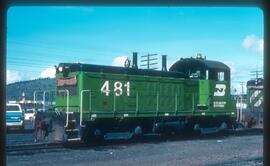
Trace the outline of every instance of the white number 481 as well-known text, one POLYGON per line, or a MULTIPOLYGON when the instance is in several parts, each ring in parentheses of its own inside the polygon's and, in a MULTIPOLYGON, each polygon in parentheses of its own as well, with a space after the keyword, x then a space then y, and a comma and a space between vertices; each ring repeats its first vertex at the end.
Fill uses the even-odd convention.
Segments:
MULTIPOLYGON (((114 91, 113 89, 115 96, 121 96, 123 93, 123 85, 120 81, 116 81, 114 84, 114 91)), ((107 96, 109 96, 110 91, 109 88, 109 83, 110 85, 109 81, 105 81, 100 90, 101 90, 101 93, 103 93, 107 96)), ((126 87, 126 95, 129 96, 130 94, 130 82, 126 82, 128 83, 124 84, 124 87, 126 87)))

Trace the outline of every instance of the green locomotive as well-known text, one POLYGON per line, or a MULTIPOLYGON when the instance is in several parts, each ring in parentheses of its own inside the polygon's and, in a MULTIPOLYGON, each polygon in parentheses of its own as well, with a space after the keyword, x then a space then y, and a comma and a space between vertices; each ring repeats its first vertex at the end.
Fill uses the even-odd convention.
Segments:
MULTIPOLYGON (((252 79, 248 81, 247 82, 247 96, 246 94, 247 99, 246 100, 247 108, 244 109, 242 108, 241 112, 239 107, 239 113, 242 112, 242 117, 237 119, 238 121, 244 125, 244 127, 251 128, 251 127, 262 128, 263 126, 263 101, 264 103, 263 94, 263 78, 255 78, 257 79, 252 79)), ((241 102, 241 97, 240 99, 240 104, 241 102)))
POLYGON ((134 135, 139 135, 143 133, 154 132, 181 131, 181 129, 191 129, 200 130, 204 128, 211 128, 216 127, 217 129, 233 127, 236 117, 236 113, 235 102, 231 99, 230 90, 230 68, 221 62, 207 60, 199 55, 195 58, 182 58, 178 61, 167 72, 166 65, 166 57, 162 56, 162 71, 143 69, 138 69, 137 64, 137 53, 133 53, 133 62, 132 67, 117 67, 85 64, 73 63, 61 63, 56 68, 57 89, 56 102, 56 108, 55 112, 49 115, 51 124, 59 127, 54 127, 54 131, 58 133, 62 132, 63 137, 68 139, 77 138, 87 141, 99 138, 104 138, 105 133, 116 132, 129 132, 134 135))

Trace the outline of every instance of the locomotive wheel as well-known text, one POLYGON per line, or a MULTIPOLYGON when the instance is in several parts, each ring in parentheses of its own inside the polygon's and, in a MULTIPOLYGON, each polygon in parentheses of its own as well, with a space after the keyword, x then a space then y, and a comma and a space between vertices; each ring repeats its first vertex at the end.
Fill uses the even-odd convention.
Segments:
POLYGON ((200 124, 197 123, 195 124, 194 125, 192 132, 193 130, 192 134, 196 136, 202 135, 201 134, 201 128, 200 124))
POLYGON ((83 137, 83 142, 88 145, 93 145, 102 143, 104 140, 104 133, 101 132, 101 130, 97 129, 94 130, 88 129, 87 133, 85 133, 85 135, 83 137))
POLYGON ((190 120, 185 124, 183 132, 187 134, 194 134, 194 126, 196 125, 193 120, 190 120))
POLYGON ((132 139, 138 140, 136 139, 142 139, 143 137, 143 130, 141 126, 136 126, 133 132, 132 139))

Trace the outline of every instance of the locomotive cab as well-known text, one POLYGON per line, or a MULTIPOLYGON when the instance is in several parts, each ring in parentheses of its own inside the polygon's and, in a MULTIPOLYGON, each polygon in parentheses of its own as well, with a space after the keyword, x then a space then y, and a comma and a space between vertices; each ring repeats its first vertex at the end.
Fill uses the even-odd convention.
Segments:
POLYGON ((230 96, 230 68, 222 62, 206 60, 206 58, 202 58, 200 54, 195 58, 182 58, 174 64, 172 66, 169 71, 173 71, 182 72, 189 76, 190 81, 197 80, 198 84, 198 88, 195 90, 198 95, 197 106, 197 110, 206 111, 204 110, 213 111, 222 111, 231 110, 231 106, 232 102, 230 96))
POLYGON ((236 118, 236 106, 235 102, 231 99, 230 90, 230 68, 222 62, 206 60, 206 58, 202 58, 200 54, 195 58, 189 58, 181 59, 171 66, 170 71, 182 72, 189 76, 189 81, 188 79, 185 87, 185 91, 194 94, 194 110, 193 115, 195 118, 196 124, 200 124, 200 126, 206 125, 207 126, 213 124, 213 126, 224 126, 223 124, 227 124, 225 126, 232 126, 233 122, 236 118))

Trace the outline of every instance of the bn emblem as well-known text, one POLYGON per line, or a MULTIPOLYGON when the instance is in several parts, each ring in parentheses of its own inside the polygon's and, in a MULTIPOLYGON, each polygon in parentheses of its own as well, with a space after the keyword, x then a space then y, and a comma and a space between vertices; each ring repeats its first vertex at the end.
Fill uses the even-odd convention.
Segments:
POLYGON ((225 96, 225 93, 226 85, 222 84, 216 84, 214 95, 215 96, 225 96))

